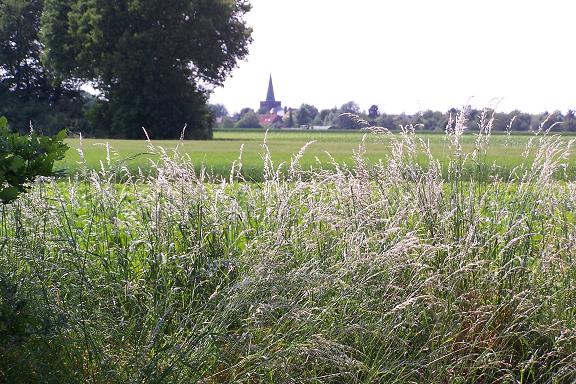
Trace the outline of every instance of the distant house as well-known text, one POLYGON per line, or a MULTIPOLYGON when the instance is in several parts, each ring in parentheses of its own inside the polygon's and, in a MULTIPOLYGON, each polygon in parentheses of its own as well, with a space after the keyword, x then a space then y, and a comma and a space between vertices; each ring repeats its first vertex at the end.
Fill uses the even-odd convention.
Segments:
POLYGON ((275 113, 270 113, 266 114, 259 114, 258 116, 260 125, 263 127, 270 127, 279 128, 282 124, 282 117, 275 113))

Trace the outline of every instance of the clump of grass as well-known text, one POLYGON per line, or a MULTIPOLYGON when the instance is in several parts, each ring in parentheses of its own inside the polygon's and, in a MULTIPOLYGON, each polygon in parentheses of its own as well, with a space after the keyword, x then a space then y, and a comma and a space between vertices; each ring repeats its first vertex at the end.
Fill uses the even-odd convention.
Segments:
POLYGON ((0 337, 10 340, 10 349, 0 347, 0 380, 73 382, 330 383, 491 383, 495 382, 566 383, 576 381, 576 269, 573 251, 576 245, 576 185, 553 176, 564 171, 571 144, 540 131, 526 148, 525 162, 506 175, 484 160, 491 133, 491 117, 482 117, 474 150, 470 154, 461 149, 462 134, 466 121, 463 115, 450 122, 447 137, 453 152, 446 170, 408 125, 397 135, 370 128, 366 135, 385 135, 393 150, 381 163, 369 163, 363 143, 354 154, 354 166, 337 163, 311 171, 298 165, 305 148, 288 164, 276 164, 263 142, 263 183, 251 184, 242 181, 242 156, 234 163, 230 177, 217 179, 182 155, 150 147, 160 160, 150 164, 155 172, 135 175, 104 162, 99 172, 87 169, 69 182, 43 182, 12 206, 2 207, 0 230, 2 311, 0 337), (10 362, 18 360, 29 370, 16 370, 10 362), (51 373, 37 367, 38 356, 51 373), (471 168, 483 176, 469 174, 471 168))

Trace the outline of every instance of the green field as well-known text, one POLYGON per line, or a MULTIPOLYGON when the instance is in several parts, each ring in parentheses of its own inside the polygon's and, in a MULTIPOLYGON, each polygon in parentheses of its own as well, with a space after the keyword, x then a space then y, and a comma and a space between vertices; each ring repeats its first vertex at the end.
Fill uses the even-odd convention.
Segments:
MULTIPOLYGON (((135 175, 118 184, 116 166, 68 180, 41 179, 15 203, 0 206, 0 383, 230 383, 401 384, 424 383, 576 383, 576 182, 558 179, 562 173, 573 174, 574 166, 563 157, 568 149, 567 137, 538 137, 525 160, 520 153, 530 139, 526 136, 494 137, 485 157, 463 154, 473 151, 474 136, 462 136, 462 153, 443 135, 372 137, 367 145, 367 156, 386 157, 386 164, 366 161, 361 155, 353 165, 309 172, 292 166, 283 173, 274 168, 264 171, 259 156, 262 132, 217 132, 214 142, 184 142, 185 151, 215 167, 235 159, 241 142, 261 172, 256 183, 199 179, 194 165, 177 156, 153 157, 155 172, 135 175), (416 144, 421 139, 428 141, 439 162, 427 160, 416 144), (498 172, 485 174, 493 157, 504 164, 498 172)), ((269 137, 270 152, 286 160, 307 140, 319 139, 312 151, 332 150, 339 161, 349 161, 362 136, 357 133, 272 132, 269 137)), ((144 142, 111 141, 120 158, 147 150, 144 142)), ((90 162, 106 161, 105 149, 85 140, 85 152, 90 162)), ((163 142, 168 149, 177 143, 163 142)))
MULTIPOLYGON (((358 132, 304 131, 273 130, 268 132, 267 144, 275 165, 285 162, 289 164, 292 158, 306 143, 314 141, 307 149, 300 162, 302 168, 332 168, 330 156, 337 162, 351 164, 353 160, 353 154, 358 148, 365 135, 366 157, 373 164, 381 159, 386 160, 390 156, 393 142, 399 139, 399 133, 388 135, 358 132)), ((262 157, 265 152, 262 145, 264 141, 265 132, 259 130, 235 131, 215 131, 213 141, 151 141, 154 146, 164 148, 169 153, 176 148, 182 153, 189 156, 196 170, 203 166, 215 176, 228 176, 233 162, 238 160, 242 146, 242 157, 243 173, 247 179, 261 181, 263 165, 262 157)), ((124 165, 133 172, 139 168, 147 172, 151 167, 151 161, 158 161, 157 149, 151 151, 146 141, 84 139, 82 145, 87 168, 99 170, 101 161, 106 162, 108 143, 111 163, 118 166, 124 165)), ((501 173, 506 173, 524 161, 522 155, 530 139, 536 140, 540 137, 529 134, 510 136, 502 134, 489 136, 488 150, 482 154, 482 163, 490 165, 494 163, 499 166, 501 173)), ((418 148, 417 160, 426 165, 421 143, 429 145, 431 152, 442 164, 446 164, 448 159, 454 152, 454 147, 450 145, 450 137, 441 133, 417 133, 414 138, 418 148)), ((80 156, 76 150, 80 145, 80 139, 68 139, 67 142, 72 149, 68 153, 66 159, 57 165, 73 173, 79 169, 80 156)), ((477 135, 465 134, 461 140, 463 152, 471 154, 476 146, 477 135)), ((576 156, 571 156, 569 162, 574 165, 576 156)), ((562 140, 569 141, 572 137, 563 135, 562 140)))

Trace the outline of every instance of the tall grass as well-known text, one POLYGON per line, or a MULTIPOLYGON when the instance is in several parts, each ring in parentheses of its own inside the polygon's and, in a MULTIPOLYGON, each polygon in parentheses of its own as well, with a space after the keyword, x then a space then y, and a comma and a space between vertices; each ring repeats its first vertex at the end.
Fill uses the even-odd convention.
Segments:
MULTIPOLYGON (((505 176, 483 158, 492 125, 489 117, 482 120, 473 153, 462 152, 461 141, 465 120, 461 115, 447 132, 453 150, 447 173, 410 127, 391 137, 393 152, 380 163, 369 162, 362 143, 354 154, 354 166, 333 162, 332 169, 304 170, 298 165, 305 148, 288 164, 275 164, 263 142, 264 183, 242 183, 242 157, 234 163, 229 179, 217 179, 196 169, 185 156, 150 147, 160 155, 152 176, 125 173, 117 184, 119 170, 105 160, 100 171, 86 170, 65 184, 44 180, 15 204, 2 207, 0 223, 0 382, 175 383, 418 383, 573 383, 576 379, 576 218, 576 184, 552 177, 564 171, 570 144, 544 132, 536 132, 525 151, 525 162, 505 176), (486 174, 479 179, 464 171, 472 167, 486 174), (425 165, 415 159, 426 156, 425 165)), ((373 128, 369 135, 389 135, 373 128)))

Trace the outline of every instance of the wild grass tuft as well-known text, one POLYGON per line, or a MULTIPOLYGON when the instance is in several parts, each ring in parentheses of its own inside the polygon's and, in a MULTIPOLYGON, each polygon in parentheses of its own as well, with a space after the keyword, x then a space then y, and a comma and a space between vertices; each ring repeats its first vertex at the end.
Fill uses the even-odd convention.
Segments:
POLYGON ((463 151, 461 142, 467 122, 464 114, 451 121, 446 131, 452 154, 446 169, 408 125, 399 135, 368 127, 366 135, 385 135, 393 150, 381 163, 369 162, 363 142, 355 152, 353 165, 334 163, 332 169, 307 170, 298 165, 306 147, 288 163, 276 164, 263 142, 264 182, 251 184, 242 181, 242 156, 234 163, 229 178, 217 178, 194 166, 188 157, 151 146, 160 160, 151 164, 156 172, 134 175, 105 160, 98 172, 87 168, 68 182, 43 181, 13 205, 0 208, 0 382, 272 383, 295 382, 318 383, 573 383, 576 379, 576 217, 576 184, 552 176, 567 171, 567 158, 571 145, 546 132, 536 132, 525 149, 525 162, 505 175, 483 157, 490 142, 492 118, 483 115, 473 152, 463 151))

